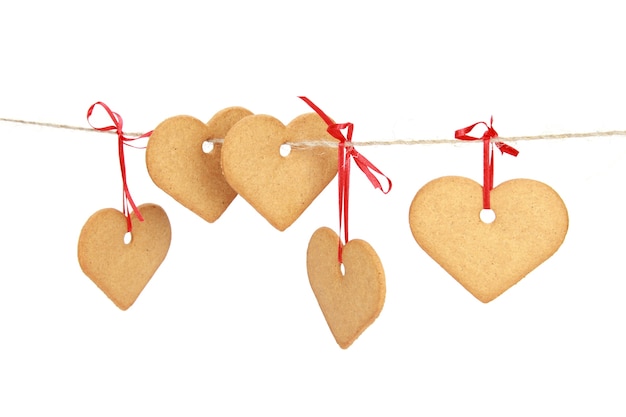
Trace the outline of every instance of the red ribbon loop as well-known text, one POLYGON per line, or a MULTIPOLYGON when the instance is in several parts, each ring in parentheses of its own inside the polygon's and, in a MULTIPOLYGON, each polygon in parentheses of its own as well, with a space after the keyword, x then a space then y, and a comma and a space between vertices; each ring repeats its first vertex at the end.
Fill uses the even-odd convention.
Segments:
POLYGON ((87 120, 90 126, 96 130, 101 131, 116 131, 118 138, 118 152, 123 185, 123 212, 127 220, 127 228, 128 232, 132 232, 132 224, 130 216, 130 211, 128 206, 130 205, 140 222, 144 220, 141 214, 137 208, 130 194, 127 181, 124 152, 124 145, 131 146, 129 142, 139 139, 148 137, 152 134, 152 130, 136 138, 129 138, 123 135, 123 119, 118 113, 114 112, 103 102, 96 102, 88 109, 87 116, 87 120), (96 106, 102 106, 113 122, 113 125, 102 127, 97 127, 92 124, 90 119, 96 106))
POLYGON ((455 138, 461 140, 483 140, 483 209, 490 209, 490 192, 493 188, 494 168, 493 146, 495 145, 503 154, 506 153, 516 157, 519 153, 516 149, 499 141, 491 141, 498 137, 498 133, 494 130, 492 125, 493 121, 493 117, 491 117, 489 126, 484 122, 478 122, 464 128, 455 131, 455 138), (484 125, 487 129, 480 138, 468 135, 476 126, 481 124, 484 125))
MULTIPOLYGON (((341 231, 343 227, 345 243, 349 242, 349 212, 350 162, 352 158, 356 164, 376 189, 380 189, 385 194, 391 191, 392 185, 391 180, 355 149, 351 141, 354 128, 353 123, 336 123, 311 101, 307 97, 299 96, 299 98, 306 102, 328 125, 327 131, 330 135, 339 140, 338 149, 338 183, 339 205, 339 234, 341 237, 341 231), (379 174, 387 180, 388 186, 385 191, 380 182, 374 173, 379 174), (342 129, 347 129, 347 136, 344 136, 342 129)), ((341 264, 342 261, 342 248, 343 246, 340 240, 338 248, 338 259, 341 264)))

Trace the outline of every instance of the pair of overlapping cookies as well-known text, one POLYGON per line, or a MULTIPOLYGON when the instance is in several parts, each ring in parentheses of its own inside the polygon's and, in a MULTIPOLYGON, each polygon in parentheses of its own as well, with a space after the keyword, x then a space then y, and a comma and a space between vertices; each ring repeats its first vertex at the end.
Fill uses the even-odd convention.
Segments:
MULTIPOLYGON (((151 134, 146 153, 147 168, 154 183, 181 204, 209 222, 216 222, 238 193, 278 230, 285 230, 300 216, 337 173, 337 150, 327 146, 312 146, 311 142, 336 140, 327 133, 327 124, 315 113, 301 115, 287 125, 268 115, 255 115, 240 106, 221 110, 207 124, 191 116, 176 116, 163 121, 151 134), (280 149, 286 142, 294 145, 287 156, 281 156, 280 149), (298 147, 297 142, 307 142, 306 146, 298 147), (212 150, 202 149, 211 142, 212 150)), ((409 209, 409 222, 416 243, 481 302, 488 302, 496 298, 556 252, 563 241, 568 227, 568 216, 564 203, 556 192, 543 183, 525 179, 508 180, 491 191, 492 208, 498 218, 488 225, 478 217, 482 207, 482 186, 464 177, 443 177, 430 182, 418 191, 409 209)), ((312 235, 307 252, 307 268, 310 284, 332 333, 339 345, 346 349, 377 318, 383 307, 386 289, 383 267, 375 251, 367 242, 357 239, 348 241, 343 248, 343 273, 337 257, 338 234, 323 226, 312 235)), ((79 242, 79 260, 84 271, 122 310, 131 306, 165 257, 170 243, 169 221, 160 207, 152 204, 139 206, 145 221, 140 223, 133 215, 133 236, 129 245, 122 242, 125 231, 125 217, 115 210, 106 212, 106 216, 84 227, 79 242)))

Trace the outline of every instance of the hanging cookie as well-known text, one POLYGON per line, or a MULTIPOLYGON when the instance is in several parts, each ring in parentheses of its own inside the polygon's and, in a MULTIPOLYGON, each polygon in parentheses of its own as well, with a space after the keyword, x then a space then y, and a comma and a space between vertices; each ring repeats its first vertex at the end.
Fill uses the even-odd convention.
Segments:
POLYGON ((564 240, 568 227, 568 215, 566 207, 559 195, 547 185, 530 179, 514 179, 493 187, 494 145, 505 154, 517 155, 517 151, 501 142, 494 141, 498 136, 492 126, 481 123, 488 127, 482 138, 475 138, 467 135, 477 124, 458 130, 455 135, 458 140, 483 140, 483 186, 470 179, 456 176, 444 177, 429 182, 418 191, 410 206, 409 221, 412 233, 419 246, 476 298, 485 303, 490 302, 518 282, 557 251, 564 240), (496 217, 489 223, 481 218, 481 214, 491 213, 496 217))
POLYGON ((385 276, 382 264, 374 249, 365 241, 359 239, 349 240, 348 229, 348 209, 350 174, 350 163, 352 159, 366 175, 375 187, 386 193, 391 189, 391 181, 355 149, 351 142, 353 127, 352 123, 336 124, 318 107, 305 97, 300 97, 314 109, 328 126, 328 132, 339 141, 338 148, 339 231, 344 231, 345 245, 334 231, 325 227, 319 228, 311 237, 307 251, 307 271, 311 287, 333 336, 341 348, 346 349, 372 324, 379 315, 383 308, 386 292, 385 276), (381 175, 388 181, 388 189, 384 190, 374 173, 381 175), (347 128, 347 137, 340 131, 347 128))
POLYGON ((235 124, 227 133, 222 149, 222 167, 224 175, 231 187, 263 216, 276 229, 283 231, 297 219, 335 176, 337 169, 335 152, 329 147, 294 146, 286 156, 281 156, 281 146, 291 143, 334 140, 326 131, 326 125, 315 113, 299 115, 286 126, 274 117, 267 115, 256 115, 244 118, 235 124))
POLYGON ((170 223, 166 214, 162 208, 154 204, 142 204, 130 216, 132 224, 129 243, 125 243, 125 236, 128 231, 126 219, 123 213, 113 208, 99 210, 91 216, 81 230, 78 246, 78 258, 81 269, 120 309, 126 310, 133 304, 165 258, 168 251, 171 239, 170 223), (141 214, 143 221, 139 221, 137 213, 141 214))
POLYGON ((323 227, 316 230, 310 240, 307 251, 307 271, 311 287, 326 321, 336 341, 342 349, 346 349, 372 324, 382 311, 386 293, 385 277, 382 264, 374 249, 364 240, 354 239, 343 245, 338 235, 331 229, 323 227), (337 259, 338 243, 342 252, 342 262, 337 259))
POLYGON ((250 111, 240 107, 230 107, 218 112, 206 124, 191 116, 177 116, 166 119, 155 128, 147 145, 146 156, 147 169, 154 183, 178 202, 209 222, 213 222, 218 219, 237 195, 224 178, 221 166, 221 144, 210 140, 224 139, 231 126, 245 117, 252 115, 250 111))
POLYGON ((131 141, 150 136, 150 132, 133 139, 125 137, 122 130, 123 124, 121 116, 111 110, 103 102, 97 102, 89 108, 87 115, 88 121, 95 107, 101 105, 113 121, 114 125, 95 129, 102 131, 116 131, 118 136, 118 150, 123 186, 123 212, 110 208, 99 210, 91 216, 81 230, 78 242, 78 261, 83 272, 122 310, 128 309, 135 301, 164 259, 168 251, 171 239, 171 231, 168 217, 162 208, 154 204, 135 205, 128 188, 124 155, 124 146, 131 141))

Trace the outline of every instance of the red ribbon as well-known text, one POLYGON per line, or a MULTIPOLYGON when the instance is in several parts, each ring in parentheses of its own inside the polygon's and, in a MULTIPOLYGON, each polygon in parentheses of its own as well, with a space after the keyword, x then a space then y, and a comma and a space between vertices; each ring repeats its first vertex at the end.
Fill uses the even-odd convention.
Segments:
MULTIPOLYGON (((339 205, 339 236, 343 227, 344 231, 345 244, 349 241, 349 229, 348 225, 349 221, 349 210, 350 164, 351 158, 369 180, 376 189, 380 189, 385 195, 392 189, 392 181, 386 176, 368 160, 357 151, 351 143, 354 126, 352 123, 345 123, 337 124, 309 99, 303 96, 298 97, 306 102, 328 125, 327 131, 330 135, 339 140, 338 149, 338 183, 339 205), (388 188, 385 192, 380 182, 374 173, 378 173, 386 179, 388 184, 388 188), (343 129, 347 129, 347 138, 342 132, 343 129)), ((342 248, 343 246, 340 240, 338 248, 338 261, 342 264, 342 248)))
POLYGON ((141 222, 144 220, 141 214, 137 208, 130 194, 127 181, 124 152, 124 145, 131 146, 129 142, 150 136, 152 131, 146 133, 136 138, 129 138, 123 135, 123 122, 122 118, 118 113, 114 112, 103 102, 97 102, 88 109, 87 116, 87 121, 91 127, 99 131, 110 131, 115 130, 118 136, 118 150, 123 186, 123 212, 127 220, 127 228, 128 232, 132 232, 132 224, 130 215, 129 204, 138 218, 141 222), (94 110, 97 105, 102 106, 113 122, 113 125, 104 127, 96 127, 91 124, 90 118, 94 110))
MULTIPOLYGON (((455 138, 462 140, 483 140, 483 209, 490 209, 490 193, 493 188, 494 168, 494 142, 491 140, 498 137, 497 132, 492 128, 493 117, 491 117, 489 126, 484 122, 479 122, 464 128, 455 131, 455 138), (472 131, 474 127, 481 124, 488 128, 480 138, 467 135, 472 131)), ((516 157, 519 152, 514 148, 499 141, 495 141, 495 145, 503 154, 506 153, 516 157)))

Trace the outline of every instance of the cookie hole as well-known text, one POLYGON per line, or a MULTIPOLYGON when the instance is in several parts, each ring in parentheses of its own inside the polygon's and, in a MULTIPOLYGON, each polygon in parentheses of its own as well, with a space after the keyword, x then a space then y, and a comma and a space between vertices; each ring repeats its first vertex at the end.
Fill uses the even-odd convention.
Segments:
POLYGON ((494 222, 496 218, 496 216, 495 212, 491 209, 482 209, 480 213, 480 218, 483 223, 490 224, 494 222))
POLYGON ((282 157, 286 157, 290 154, 291 150, 291 146, 288 144, 282 144, 280 147, 280 154, 282 157))
POLYGON ((209 153, 213 151, 214 147, 214 143, 209 141, 204 141, 202 145, 202 148, 203 152, 208 154, 209 153))
POLYGON ((131 232, 126 232, 124 236, 124 243, 128 245, 132 240, 132 236, 131 232))

